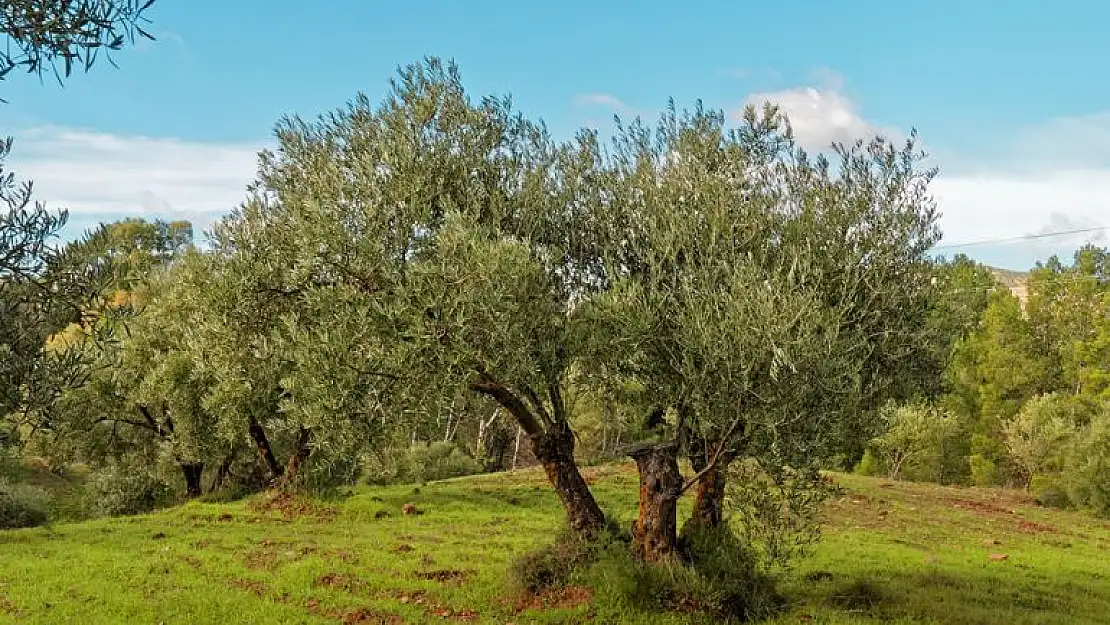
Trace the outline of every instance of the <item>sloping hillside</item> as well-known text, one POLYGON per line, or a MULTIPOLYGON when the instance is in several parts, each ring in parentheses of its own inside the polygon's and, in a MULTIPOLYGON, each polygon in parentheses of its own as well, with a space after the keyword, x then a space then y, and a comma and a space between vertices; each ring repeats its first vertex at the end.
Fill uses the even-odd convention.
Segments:
MULTIPOLYGON (((688 623, 688 615, 602 614, 585 588, 522 602, 504 596, 507 565, 520 553, 551 540, 560 520, 560 506, 539 472, 529 470, 412 487, 362 488, 342 502, 312 505, 285 500, 189 505, 152 515, 0 533, 0 623, 161 623, 170 624, 277 623, 688 623), (401 508, 413 502, 424 514, 405 516, 401 508)), ((1110 523, 1079 514, 1040 508, 1021 492, 908 484, 851 476, 836 476, 849 494, 829 505, 825 540, 815 554, 792 573, 787 585, 794 606, 773 623, 1110 624, 1110 523)), ((605 508, 630 516, 634 509, 637 478, 631 465, 590 468, 586 472, 605 508)))
POLYGON ((992 267, 988 268, 999 281, 1005 286, 1010 289, 1012 294, 1020 300, 1023 307, 1026 303, 1028 295, 1027 287, 1028 273, 1015 271, 992 267))

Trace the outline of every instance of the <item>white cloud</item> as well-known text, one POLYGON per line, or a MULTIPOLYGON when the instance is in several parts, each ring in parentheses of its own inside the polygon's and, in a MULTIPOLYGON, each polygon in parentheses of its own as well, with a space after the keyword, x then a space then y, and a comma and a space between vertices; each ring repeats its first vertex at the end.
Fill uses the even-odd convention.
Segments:
MULTIPOLYGON (((1056 169, 1033 175, 1023 175, 1000 171, 987 171, 975 174, 946 176, 942 173, 933 183, 932 191, 943 214, 941 222, 945 235, 945 245, 987 239, 1001 239, 1037 235, 1110 225, 1110 170, 1056 169)), ((1073 247, 1101 234, 1097 233, 1016 242, 1032 251, 1042 250, 1065 243, 1073 247)))
POLYGON ((608 108, 627 116, 633 117, 639 115, 643 115, 640 111, 616 97, 610 94, 600 93, 579 94, 575 99, 576 104, 580 106, 598 106, 608 108))
POLYGON ((257 153, 265 144, 228 144, 193 142, 176 139, 116 135, 46 126, 16 133, 9 167, 21 178, 34 180, 36 199, 53 208, 69 208, 72 222, 89 225, 99 220, 117 219, 126 216, 191 220, 198 235, 216 219, 243 201, 246 187, 255 175, 257 153))
MULTIPOLYGON (((945 234, 941 246, 1110 226, 1110 111, 1083 116, 1055 119, 1036 126, 1015 131, 1012 140, 998 146, 996 154, 974 156, 951 153, 932 158, 941 171, 931 188, 941 212, 940 226, 945 234)), ((824 151, 833 142, 849 142, 881 134, 900 140, 906 133, 877 123, 866 117, 857 103, 843 92, 844 81, 836 73, 824 69, 816 74, 817 86, 804 86, 749 95, 744 104, 778 103, 788 115, 800 145, 810 150, 824 151)), ((989 246, 945 247, 947 255, 962 250, 976 257, 1026 269, 1036 261, 1053 254, 1068 256, 1076 247, 1088 242, 1104 244, 1110 237, 1107 231, 1004 242, 989 246)))
POLYGON ((895 139, 901 138, 903 134, 895 129, 874 124, 862 115, 857 104, 843 92, 844 79, 838 74, 826 68, 815 71, 815 86, 802 86, 775 91, 753 93, 745 99, 744 106, 753 105, 759 108, 768 102, 778 105, 788 117, 799 145, 810 151, 825 151, 834 143, 848 143, 882 134, 895 139))

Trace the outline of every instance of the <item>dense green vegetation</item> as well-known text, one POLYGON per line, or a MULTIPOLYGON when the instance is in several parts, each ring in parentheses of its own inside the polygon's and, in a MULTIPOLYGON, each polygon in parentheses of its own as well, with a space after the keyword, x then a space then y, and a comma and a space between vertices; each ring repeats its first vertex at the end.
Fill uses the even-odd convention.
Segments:
POLYGON ((942 284, 939 313, 951 326, 946 369, 934 394, 924 403, 889 410, 887 431, 874 440, 858 471, 949 483, 1010 486, 1030 489, 1044 504, 1088 509, 1101 516, 1110 515, 1106 444, 1110 382, 1110 284, 1106 250, 1089 245, 1077 251, 1070 265, 1054 257, 1032 269, 1024 281, 1023 300, 1009 288, 996 281, 991 270, 962 257, 937 267, 942 284))

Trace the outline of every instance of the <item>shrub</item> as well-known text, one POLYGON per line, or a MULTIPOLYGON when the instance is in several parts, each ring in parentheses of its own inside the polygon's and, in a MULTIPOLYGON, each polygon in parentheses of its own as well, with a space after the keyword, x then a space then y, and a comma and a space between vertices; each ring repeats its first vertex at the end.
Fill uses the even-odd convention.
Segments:
POLYGON ((972 483, 977 486, 993 486, 1000 483, 1000 472, 995 461, 981 454, 974 454, 969 457, 969 463, 972 483))
POLYGON ((1090 509, 1100 516, 1110 517, 1110 407, 1095 418, 1083 432, 1069 454, 1065 476, 1069 497, 1075 505, 1090 509))
POLYGON ((731 465, 727 484, 726 511, 741 543, 747 545, 758 569, 765 573, 787 568, 794 559, 804 555, 820 538, 820 517, 824 503, 840 490, 834 484, 824 479, 816 469, 798 470, 787 467, 773 467, 769 470, 753 459, 731 465))
POLYGON ((452 442, 437 442, 427 445, 416 445, 409 452, 410 480, 423 482, 439 480, 476 474, 482 472, 482 466, 475 460, 457 448, 452 442))
POLYGON ((550 589, 558 588, 570 584, 576 574, 595 562, 599 557, 604 541, 589 541, 572 532, 562 532, 552 544, 526 554, 517 559, 510 568, 510 586, 514 594, 538 594, 550 589))
POLYGON ((884 475, 886 472, 879 457, 869 449, 867 449, 860 460, 853 469, 854 474, 865 476, 877 476, 884 475))
POLYGON ((11 529, 40 526, 47 521, 47 508, 48 496, 44 490, 29 485, 13 484, 0 478, 0 529, 11 529))
POLYGON ((172 502, 174 498, 174 491, 167 483, 150 472, 125 466, 109 466, 90 475, 86 483, 86 494, 89 510, 96 516, 114 516, 146 513, 172 502))
POLYGON ((1038 503, 1043 506, 1057 508, 1069 508, 1071 502, 1065 485, 1059 477, 1053 476, 1038 475, 1033 477, 1030 484, 1030 488, 1038 503))
POLYGON ((773 577, 760 571, 758 555, 745 547, 737 537, 726 529, 706 530, 687 532, 684 541, 692 563, 688 565, 678 562, 646 564, 635 559, 626 544, 609 543, 599 553, 595 563, 576 578, 595 589, 595 607, 602 622, 614 622, 627 613, 656 614, 662 610, 688 613, 687 622, 715 623, 734 619, 753 620, 769 616, 783 605, 773 577))
POLYGON ((940 481, 946 443, 959 433, 959 424, 955 418, 946 415, 935 407, 923 404, 912 404, 899 406, 890 405, 881 412, 885 425, 885 433, 871 441, 871 445, 881 457, 890 479, 898 479, 904 470, 912 479, 940 481))
POLYGON ((1067 450, 1077 432, 1077 423, 1080 419, 1073 401, 1056 393, 1035 397, 1024 404, 1018 414, 1003 425, 1004 440, 1010 456, 1022 474, 1026 486, 1036 475, 1058 473, 1062 471, 1067 450))

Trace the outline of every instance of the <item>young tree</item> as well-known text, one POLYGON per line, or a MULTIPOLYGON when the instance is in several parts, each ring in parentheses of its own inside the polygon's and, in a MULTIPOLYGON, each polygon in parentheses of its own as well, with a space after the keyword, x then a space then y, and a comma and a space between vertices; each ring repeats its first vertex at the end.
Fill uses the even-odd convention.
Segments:
POLYGON ((1039 475, 1061 472, 1072 443, 1079 432, 1089 419, 1080 405, 1071 398, 1054 393, 1035 397, 1026 402, 1015 416, 1002 425, 1004 439, 1009 453, 1021 470, 1024 486, 1028 488, 1032 480, 1039 475))

